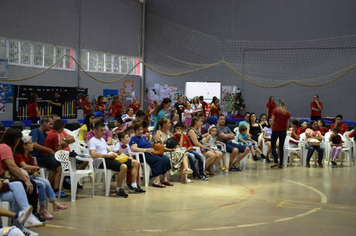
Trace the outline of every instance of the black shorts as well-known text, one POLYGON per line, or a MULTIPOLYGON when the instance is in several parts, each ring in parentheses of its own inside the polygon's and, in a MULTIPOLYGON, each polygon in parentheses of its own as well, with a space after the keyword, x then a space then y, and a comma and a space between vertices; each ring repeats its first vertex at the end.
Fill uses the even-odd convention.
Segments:
POLYGON ((39 159, 39 165, 48 169, 55 170, 60 166, 61 166, 61 163, 55 159, 54 155, 52 154, 46 154, 42 156, 39 159))
MULTIPOLYGON (((128 161, 124 163, 121 163, 112 159, 105 158, 104 160, 106 164, 106 167, 111 170, 118 172, 120 171, 120 168, 122 164, 126 164, 127 168, 128 171, 131 167, 132 160, 130 159, 126 160, 128 161)), ((99 166, 100 169, 103 169, 103 164, 102 162, 99 166)))

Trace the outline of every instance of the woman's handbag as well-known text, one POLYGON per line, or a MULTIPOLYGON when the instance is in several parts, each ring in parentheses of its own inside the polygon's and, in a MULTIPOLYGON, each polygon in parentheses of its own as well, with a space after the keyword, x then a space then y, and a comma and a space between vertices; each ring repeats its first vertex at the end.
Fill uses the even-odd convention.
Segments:
MULTIPOLYGON (((10 170, 6 170, 8 171, 3 172, 2 177, 3 179, 7 179, 10 181, 8 182, 17 181, 21 181, 21 180, 11 173, 10 170)), ((28 178, 29 176, 29 175, 27 171, 21 168, 19 168, 23 174, 27 176, 28 178)))
POLYGON ((122 154, 118 156, 115 158, 115 161, 117 161, 121 163, 123 163, 127 162, 128 158, 128 156, 124 154, 122 154))
POLYGON ((314 146, 320 146, 320 141, 317 139, 312 138, 308 139, 308 141, 309 145, 314 146))
POLYGON ((158 143, 154 143, 152 146, 152 147, 155 151, 154 154, 157 155, 162 156, 164 152, 164 145, 158 143))

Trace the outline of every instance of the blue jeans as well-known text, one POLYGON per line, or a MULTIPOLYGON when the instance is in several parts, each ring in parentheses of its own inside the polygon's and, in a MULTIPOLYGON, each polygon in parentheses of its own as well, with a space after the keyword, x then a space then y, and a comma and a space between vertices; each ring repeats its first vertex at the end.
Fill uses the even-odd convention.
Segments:
POLYGON ((307 163, 309 163, 312 156, 315 150, 316 151, 318 152, 318 161, 321 162, 322 162, 323 159, 324 149, 322 146, 309 146, 308 148, 307 159, 307 163))
MULTIPOLYGON (((8 231, 8 233, 4 235, 6 236, 22 236, 24 235, 22 231, 18 228, 14 226, 12 226, 8 231)), ((3 233, 4 229, 2 227, 0 230, 0 235, 3 235, 3 233)))
POLYGON ((286 136, 286 130, 281 130, 283 131, 272 131, 271 140, 271 146, 272 152, 274 159, 274 163, 278 164, 278 158, 276 150, 276 143, 278 138, 279 138, 279 142, 280 160, 280 165, 283 165, 284 157, 284 143, 286 136))
POLYGON ((26 193, 24 188, 21 182, 17 181, 15 181, 9 183, 9 187, 10 191, 0 193, 0 197, 2 201, 7 201, 11 203, 12 205, 12 210, 13 212, 17 212, 26 209, 29 205, 26 193))
POLYGON ((189 151, 188 154, 188 158, 190 166, 193 171, 193 174, 198 174, 198 172, 195 165, 195 159, 198 160, 199 172, 202 176, 204 173, 204 164, 203 160, 204 156, 200 153, 195 151, 189 151))
POLYGON ((36 184, 36 186, 38 190, 38 195, 40 206, 45 206, 46 204, 46 194, 49 199, 50 202, 52 202, 56 201, 56 196, 55 198, 54 193, 50 184, 48 180, 40 177, 33 178, 35 177, 30 176, 30 177, 36 184))

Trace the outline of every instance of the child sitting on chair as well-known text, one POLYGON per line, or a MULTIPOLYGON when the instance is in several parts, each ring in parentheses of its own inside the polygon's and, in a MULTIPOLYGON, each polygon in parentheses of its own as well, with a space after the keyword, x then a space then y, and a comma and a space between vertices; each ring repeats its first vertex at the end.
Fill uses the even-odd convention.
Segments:
POLYGON ((337 165, 337 162, 336 164, 335 160, 338 156, 343 147, 342 148, 342 143, 343 143, 342 139, 340 135, 338 135, 339 133, 339 128, 336 126, 335 126, 332 131, 332 133, 330 136, 329 141, 331 142, 330 146, 332 147, 332 159, 331 161, 332 165, 337 165))
POLYGON ((241 142, 241 143, 250 147, 253 158, 254 161, 258 161, 259 159, 256 154, 256 152, 260 154, 263 159, 267 158, 266 157, 257 145, 255 145, 255 141, 254 141, 250 138, 247 135, 247 127, 243 125, 242 124, 239 128, 239 134, 237 138, 237 142, 241 142))
POLYGON ((226 160, 225 155, 226 152, 219 149, 218 148, 216 145, 217 144, 225 145, 222 142, 218 141, 217 140, 217 136, 218 130, 216 126, 215 126, 211 128, 210 127, 209 134, 203 141, 204 145, 208 144, 212 150, 218 150, 223 153, 223 157, 222 158, 219 162, 219 167, 222 171, 229 170, 229 168, 226 164, 226 160))
MULTIPOLYGON (((133 161, 135 161, 136 160, 132 160, 131 150, 129 145, 128 144, 130 140, 129 134, 122 132, 118 134, 119 143, 118 141, 116 144, 114 150, 114 152, 120 154, 118 155, 123 154, 127 156, 133 161)), ((135 188, 139 188, 138 189, 136 192, 141 193, 145 193, 146 191, 140 188, 137 184, 139 180, 139 171, 137 171, 137 182, 135 183, 130 183, 132 182, 131 175, 131 169, 133 168, 131 168, 127 170, 126 175, 126 181, 129 188, 131 192, 135 192, 135 189, 135 188)), ((140 168, 140 164, 138 159, 137 161, 136 159, 138 168, 136 169, 139 170, 140 168)))

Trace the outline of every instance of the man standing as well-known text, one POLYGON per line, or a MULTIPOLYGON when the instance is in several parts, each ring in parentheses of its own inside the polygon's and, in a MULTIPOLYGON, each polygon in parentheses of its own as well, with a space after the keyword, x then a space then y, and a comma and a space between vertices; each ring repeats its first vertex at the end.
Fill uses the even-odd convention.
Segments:
POLYGON ((47 103, 49 103, 50 106, 51 104, 52 109, 52 113, 58 114, 60 118, 64 118, 62 116, 62 108, 63 102, 60 96, 61 96, 60 92, 58 91, 56 91, 55 94, 55 99, 53 101, 51 100, 47 103))
POLYGON ((230 157, 229 170, 234 172, 235 171, 241 171, 241 170, 238 166, 240 161, 248 154, 250 150, 248 146, 246 146, 234 143, 230 140, 235 140, 235 136, 230 129, 226 126, 225 125, 225 119, 224 115, 219 114, 221 115, 218 115, 218 122, 217 126, 218 130, 218 136, 219 140, 225 143, 226 147, 226 151, 230 153, 230 157), (239 152, 242 153, 238 156, 239 152), (234 161, 237 156, 237 158, 235 162, 234 161))
POLYGON ((322 102, 319 101, 319 96, 315 94, 314 96, 314 100, 315 101, 311 102, 310 108, 311 106, 311 120, 313 120, 317 121, 321 119, 321 114, 323 107, 322 102))

